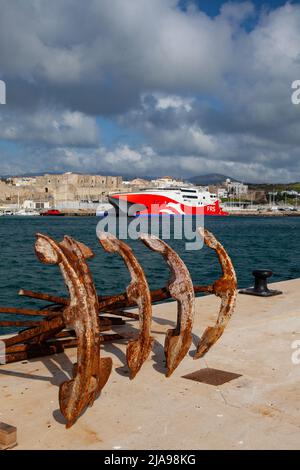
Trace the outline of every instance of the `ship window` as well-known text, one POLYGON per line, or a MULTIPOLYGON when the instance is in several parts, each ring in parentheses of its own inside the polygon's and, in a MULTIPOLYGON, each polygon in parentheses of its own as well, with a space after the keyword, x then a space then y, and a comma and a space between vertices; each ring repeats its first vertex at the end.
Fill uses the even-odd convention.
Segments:
POLYGON ((184 198, 191 199, 198 199, 198 196, 194 195, 196 196, 192 195, 184 195, 184 198))

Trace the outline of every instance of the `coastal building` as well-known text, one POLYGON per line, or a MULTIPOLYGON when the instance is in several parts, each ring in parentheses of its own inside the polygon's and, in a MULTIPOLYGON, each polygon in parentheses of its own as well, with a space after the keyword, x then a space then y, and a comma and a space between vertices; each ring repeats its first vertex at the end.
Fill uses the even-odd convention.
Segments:
POLYGON ((292 197, 296 197, 300 196, 300 193, 294 190, 285 190, 287 191, 282 191, 281 194, 284 195, 290 196, 292 197))
POLYGON ((226 188, 229 196, 229 194, 231 195, 238 196, 247 195, 248 191, 248 185, 246 185, 240 182, 235 181, 231 181, 228 177, 224 183, 225 188, 226 188))
POLYGON ((28 200, 25 200, 22 205, 22 206, 24 209, 37 210, 46 209, 50 209, 50 205, 49 201, 45 202, 28 200))
POLYGON ((183 181, 179 179, 174 179, 173 177, 169 176, 164 176, 164 177, 151 180, 151 182, 153 186, 162 188, 175 186, 180 187, 189 186, 190 184, 183 181))
POLYGON ((126 188, 130 187, 135 188, 143 188, 148 186, 152 186, 151 182, 148 180, 140 178, 135 178, 135 179, 128 181, 123 181, 123 185, 127 186, 126 187, 126 188))
POLYGON ((219 199, 224 198, 228 198, 228 190, 222 187, 221 187, 217 189, 217 195, 219 199))
POLYGON ((13 177, 15 178, 10 178, 8 181, 13 185, 17 187, 30 186, 36 184, 36 178, 34 177, 13 177))
POLYGON ((21 205, 27 200, 45 203, 49 203, 52 207, 63 201, 70 201, 75 202, 88 201, 97 202, 105 199, 110 192, 117 191, 122 189, 122 176, 88 175, 68 172, 63 174, 47 174, 30 178, 24 177, 17 177, 11 178, 6 181, 0 181, 0 204, 14 204, 21 205))
POLYGON ((55 188, 56 189, 62 186, 72 186, 76 189, 77 188, 98 188, 110 190, 117 189, 122 185, 122 176, 111 176, 95 175, 79 174, 68 172, 63 174, 45 174, 45 175, 36 177, 36 183, 37 187, 43 187, 46 193, 49 189, 55 188))
POLYGON ((12 195, 12 191, 11 184, 10 186, 7 182, 1 181, 0 182, 0 200, 3 201, 10 201, 12 195))

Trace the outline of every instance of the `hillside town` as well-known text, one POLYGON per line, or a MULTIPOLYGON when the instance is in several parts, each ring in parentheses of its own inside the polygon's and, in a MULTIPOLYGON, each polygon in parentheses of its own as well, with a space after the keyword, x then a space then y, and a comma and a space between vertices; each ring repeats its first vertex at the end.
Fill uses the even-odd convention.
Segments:
POLYGON ((39 176, 16 176, 0 180, 0 213, 5 215, 33 213, 49 209, 55 209, 76 215, 94 215, 99 204, 107 204, 109 194, 123 192, 137 192, 145 189, 156 188, 188 188, 195 187, 201 192, 209 191, 211 195, 219 199, 223 207, 229 212, 274 211, 280 210, 293 211, 298 210, 298 198, 300 194, 296 190, 267 191, 260 188, 251 189, 249 185, 227 178, 222 183, 204 186, 196 185, 184 180, 176 179, 170 176, 149 180, 141 178, 126 180, 121 176, 93 175, 68 172, 61 174, 46 174, 39 176))

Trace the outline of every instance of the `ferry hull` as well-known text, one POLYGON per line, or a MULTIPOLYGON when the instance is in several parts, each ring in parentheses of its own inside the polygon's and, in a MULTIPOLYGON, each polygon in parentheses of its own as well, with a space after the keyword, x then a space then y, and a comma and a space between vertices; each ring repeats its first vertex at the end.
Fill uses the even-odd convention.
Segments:
POLYGON ((109 196, 109 202, 115 207, 118 212, 127 212, 127 214, 132 216, 141 215, 183 215, 192 216, 200 215, 211 216, 226 216, 229 214, 223 211, 219 204, 219 201, 215 201, 214 203, 201 206, 193 206, 184 204, 162 195, 154 194, 129 194, 117 194, 109 196))

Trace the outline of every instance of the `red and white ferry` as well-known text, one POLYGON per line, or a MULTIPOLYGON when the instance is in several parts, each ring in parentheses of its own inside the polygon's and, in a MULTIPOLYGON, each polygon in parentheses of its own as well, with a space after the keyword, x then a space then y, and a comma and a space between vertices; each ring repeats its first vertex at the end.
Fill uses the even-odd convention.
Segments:
POLYGON ((205 215, 224 216, 229 214, 223 211, 218 200, 217 196, 207 191, 202 191, 196 188, 189 187, 171 188, 163 188, 147 189, 136 192, 120 193, 110 194, 108 198, 110 203, 120 212, 127 210, 128 215, 134 216, 139 215, 205 215))

